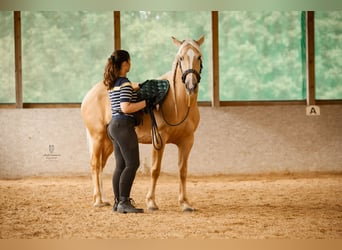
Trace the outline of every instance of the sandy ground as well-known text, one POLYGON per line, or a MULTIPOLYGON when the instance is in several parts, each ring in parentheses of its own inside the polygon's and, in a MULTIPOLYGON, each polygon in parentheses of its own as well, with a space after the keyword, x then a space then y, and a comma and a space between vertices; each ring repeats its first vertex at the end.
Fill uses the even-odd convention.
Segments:
MULTIPOLYGON (((40 177, 15 180, 0 180, 0 239, 29 239, 33 238, 58 239, 224 239, 342 239, 342 174, 311 174, 303 175, 225 176, 199 177, 188 177, 188 198, 197 211, 182 213, 177 203, 178 187, 178 179, 174 176, 161 176, 158 182, 156 198, 160 210, 141 214, 120 214, 112 212, 112 207, 92 208, 92 183, 90 177, 40 177)), ((138 175, 134 183, 132 196, 139 207, 145 207, 144 200, 149 184, 149 176, 138 175)), ((111 177, 107 175, 104 180, 106 195, 112 200, 111 177)))

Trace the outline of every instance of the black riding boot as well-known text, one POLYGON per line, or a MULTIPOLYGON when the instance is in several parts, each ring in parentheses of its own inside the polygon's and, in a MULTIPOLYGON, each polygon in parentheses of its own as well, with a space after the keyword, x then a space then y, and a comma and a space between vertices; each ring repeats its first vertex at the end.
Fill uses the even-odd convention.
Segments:
POLYGON ((117 207, 117 212, 122 213, 143 213, 144 211, 143 209, 139 208, 135 208, 135 207, 132 203, 132 199, 128 197, 120 197, 120 201, 117 207))
POLYGON ((117 209, 119 202, 119 198, 115 198, 114 201, 113 212, 116 212, 117 210, 117 209))

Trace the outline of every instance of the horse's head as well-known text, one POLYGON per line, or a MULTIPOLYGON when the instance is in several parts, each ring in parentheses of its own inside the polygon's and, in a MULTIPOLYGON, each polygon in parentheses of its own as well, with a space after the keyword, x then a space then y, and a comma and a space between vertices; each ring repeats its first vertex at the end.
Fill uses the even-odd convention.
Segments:
POLYGON ((201 77, 202 63, 202 54, 200 49, 200 45, 204 42, 204 36, 201 36, 197 41, 193 40, 188 40, 180 41, 173 37, 172 38, 175 45, 179 47, 176 60, 177 60, 177 65, 182 73, 182 82, 185 84, 186 90, 189 95, 197 93, 198 89, 198 85, 200 81, 201 77))

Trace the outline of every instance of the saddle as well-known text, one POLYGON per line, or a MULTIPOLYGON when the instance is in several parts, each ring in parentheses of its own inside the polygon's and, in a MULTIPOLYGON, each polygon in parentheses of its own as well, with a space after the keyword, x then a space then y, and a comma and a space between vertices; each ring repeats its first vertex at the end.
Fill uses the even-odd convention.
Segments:
POLYGON ((152 131, 152 143, 155 149, 160 150, 163 144, 163 143, 154 114, 153 110, 155 109, 156 105, 161 104, 165 97, 169 89, 169 80, 159 80, 153 79, 151 80, 147 80, 139 84, 140 89, 137 92, 137 101, 146 100, 148 105, 144 110, 144 112, 149 114, 151 119, 152 131))
POLYGON ((147 80, 139 84, 140 89, 137 92, 137 99, 138 101, 145 100, 153 100, 153 106, 154 106, 161 103, 164 99, 169 89, 169 81, 167 80, 159 80, 153 79, 151 80, 147 80))

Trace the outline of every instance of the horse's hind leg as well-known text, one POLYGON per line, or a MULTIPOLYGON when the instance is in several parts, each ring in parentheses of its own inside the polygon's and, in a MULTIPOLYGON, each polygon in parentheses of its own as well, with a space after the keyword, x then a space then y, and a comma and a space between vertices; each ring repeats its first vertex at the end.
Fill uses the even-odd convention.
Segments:
POLYGON ((159 178, 161 166, 161 162, 165 146, 163 145, 161 149, 157 150, 153 148, 152 155, 152 159, 151 178, 150 188, 149 190, 146 197, 146 203, 148 210, 157 210, 159 209, 155 201, 155 192, 158 176, 159 178))
POLYGON ((91 162, 92 172, 92 176, 94 191, 93 195, 94 205, 96 207, 106 206, 110 205, 107 201, 103 201, 102 179, 103 161, 103 138, 97 138, 97 140, 92 138, 92 142, 93 144, 92 149, 91 162))
POLYGON ((100 182, 101 198, 103 205, 110 205, 110 203, 109 199, 106 198, 103 187, 103 176, 102 178, 103 171, 106 165, 107 161, 109 157, 113 151, 113 145, 109 138, 107 137, 105 137, 103 145, 102 154, 101 167, 100 178, 100 182))

